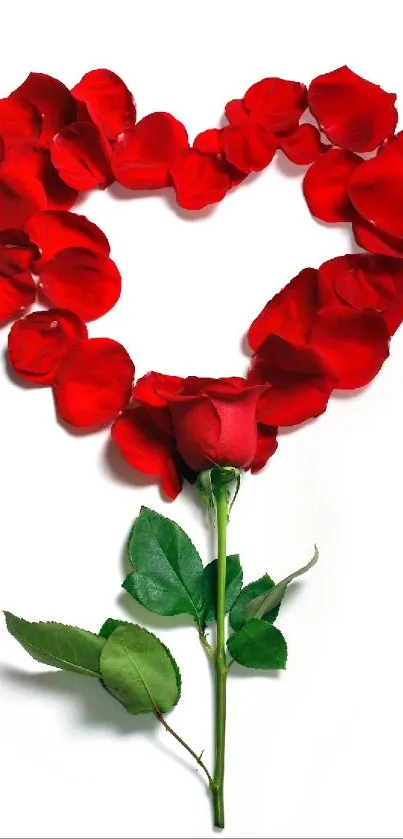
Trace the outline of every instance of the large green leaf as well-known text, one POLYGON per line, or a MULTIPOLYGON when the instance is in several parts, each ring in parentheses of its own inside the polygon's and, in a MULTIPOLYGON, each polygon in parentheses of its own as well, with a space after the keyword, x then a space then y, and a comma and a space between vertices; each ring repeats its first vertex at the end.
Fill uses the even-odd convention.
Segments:
POLYGON ((201 559, 196 549, 187 535, 175 522, 143 506, 131 532, 129 543, 129 558, 135 570, 126 578, 123 586, 131 595, 147 609, 158 614, 168 616, 180 614, 189 614, 198 619, 202 608, 203 586, 203 568, 201 559))
MULTIPOLYGON (((236 631, 242 628, 246 624, 245 611, 249 603, 257 597, 266 593, 275 586, 274 581, 267 575, 264 576, 253 582, 245 586, 239 594, 230 612, 230 625, 232 629, 236 631)), ((273 623, 276 619, 278 615, 280 603, 276 607, 263 615, 262 619, 268 622, 273 623)))
POLYGON ((287 658, 287 644, 282 634, 273 624, 256 619, 251 619, 239 631, 230 636, 228 643, 228 649, 234 660, 246 667, 261 669, 285 669, 287 658))
POLYGON ((8 612, 4 612, 8 630, 30 655, 39 662, 59 668, 95 677, 100 677, 100 657, 106 639, 82 629, 53 622, 42 622, 32 623, 19 618, 8 612))
POLYGON ((180 696, 181 682, 179 670, 170 652, 155 635, 137 625, 120 625, 111 634, 105 644, 101 657, 101 673, 104 685, 111 694, 122 703, 130 714, 139 714, 151 712, 168 712, 178 701, 180 696))
POLYGON ((293 580, 306 572, 315 565, 318 560, 319 556, 317 547, 315 546, 314 554, 309 563, 296 571, 268 590, 267 594, 262 594, 249 602, 245 610, 245 619, 249 620, 252 618, 261 618, 269 612, 276 608, 280 604, 288 586, 293 580))
MULTIPOLYGON (((203 611, 203 618, 202 622, 204 624, 216 619, 217 581, 217 560, 215 560, 204 568, 203 577, 204 588, 203 611)), ((231 555, 227 557, 226 570, 226 590, 225 607, 226 613, 230 611, 241 589, 243 576, 239 555, 231 555)))

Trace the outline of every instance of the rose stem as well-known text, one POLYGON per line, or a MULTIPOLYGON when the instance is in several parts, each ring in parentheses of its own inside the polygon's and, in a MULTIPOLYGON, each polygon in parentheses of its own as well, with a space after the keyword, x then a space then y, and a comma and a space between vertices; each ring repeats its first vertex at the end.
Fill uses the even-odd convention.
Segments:
POLYGON ((213 781, 214 826, 224 828, 224 780, 225 746, 226 700, 226 684, 227 676, 225 630, 226 551, 226 533, 228 516, 227 493, 227 485, 223 482, 217 481, 215 489, 217 516, 217 540, 218 544, 217 561, 217 631, 215 657, 215 762, 213 781))

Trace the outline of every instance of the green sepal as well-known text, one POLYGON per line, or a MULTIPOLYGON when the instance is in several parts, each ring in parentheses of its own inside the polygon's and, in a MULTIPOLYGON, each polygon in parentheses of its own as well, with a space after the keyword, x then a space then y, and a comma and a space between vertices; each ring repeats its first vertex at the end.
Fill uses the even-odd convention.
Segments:
POLYGON ((262 594, 249 602, 245 609, 245 619, 249 620, 253 618, 261 618, 281 604, 283 597, 288 586, 293 580, 306 572, 315 565, 319 557, 317 546, 315 544, 315 549, 314 554, 310 562, 287 577, 268 590, 267 594, 262 594))
MULTIPOLYGON (((202 628, 208 623, 216 619, 217 585, 217 560, 216 559, 204 568, 203 576, 204 586, 203 611, 201 623, 202 628)), ((242 586, 243 573, 240 561, 239 554, 227 556, 226 573, 226 583, 225 612, 228 613, 231 609, 238 596, 242 586)))
POLYGON ((287 646, 283 634, 272 624, 256 619, 251 619, 242 628, 228 639, 228 648, 231 655, 234 660, 245 667, 268 670, 279 669, 285 669, 287 660, 287 646))
MULTIPOLYGON (((246 608, 250 602, 259 596, 265 594, 276 585, 269 575, 265 575, 257 580, 245 586, 240 592, 232 607, 230 614, 230 626, 234 631, 238 631, 245 625, 246 621, 245 612, 246 608)), ((262 615, 262 620, 273 623, 277 618, 280 607, 280 603, 274 608, 262 615)))

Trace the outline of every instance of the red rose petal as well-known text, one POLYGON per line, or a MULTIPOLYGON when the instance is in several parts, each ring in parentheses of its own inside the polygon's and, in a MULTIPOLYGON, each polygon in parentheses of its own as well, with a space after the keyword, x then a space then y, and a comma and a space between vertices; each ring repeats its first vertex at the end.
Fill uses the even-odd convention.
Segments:
POLYGON ((277 437, 277 433, 278 429, 276 427, 266 426, 261 423, 257 423, 257 448, 255 456, 250 468, 253 475, 264 467, 268 460, 275 452, 278 446, 277 437))
POLYGON ((277 143, 272 133, 263 125, 251 119, 240 125, 230 125, 222 129, 221 141, 223 151, 228 161, 241 171, 247 173, 263 170, 271 161, 277 149, 277 143))
POLYGON ((58 369, 54 385, 54 396, 58 415, 63 421, 75 427, 91 429, 101 427, 116 418, 129 400, 135 371, 133 363, 123 346, 113 340, 106 338, 94 338, 76 343, 68 352, 58 369))
POLYGON ((21 272, 14 276, 6 276, 0 275, 0 322, 6 322, 20 315, 35 302, 36 296, 36 286, 31 274, 28 272, 21 272))
POLYGON ((0 229, 18 228, 23 226, 33 214, 46 207, 46 196, 43 188, 39 181, 32 178, 23 178, 5 171, 0 176, 0 229))
POLYGON ((227 103, 225 107, 225 114, 227 119, 230 124, 234 125, 238 125, 244 122, 249 120, 249 114, 244 105, 243 100, 239 99, 234 99, 227 103))
POLYGON ((112 438, 118 447, 125 460, 134 468, 145 474, 155 476, 160 480, 163 491, 172 500, 176 498, 182 488, 182 480, 176 466, 175 457, 175 443, 172 436, 164 432, 158 425, 153 422, 151 415, 145 407, 135 407, 124 412, 124 414, 116 420, 111 430, 112 438))
POLYGON ((399 257, 403 257, 403 238, 397 238, 389 235, 378 229, 373 225, 360 217, 356 217, 353 221, 352 226, 354 236, 357 243, 361 248, 370 252, 399 257))
POLYGON ((381 316, 373 312, 357 312, 341 306, 334 306, 322 310, 317 317, 311 333, 311 344, 334 373, 337 381, 335 387, 343 389, 353 389, 361 387, 369 383, 379 371, 389 354, 389 332, 381 316))
POLYGON ((127 187, 133 189, 153 189, 162 188, 170 185, 170 166, 181 151, 188 148, 189 144, 186 130, 184 126, 170 114, 163 112, 156 112, 144 117, 135 127, 124 132, 118 139, 114 147, 112 162, 112 168, 117 181, 127 187))
POLYGON ((34 261, 39 254, 37 246, 30 241, 28 234, 23 231, 17 230, 6 230, 0 232, 0 274, 11 276, 27 270, 31 268, 34 261))
POLYGON ((355 212, 350 200, 348 189, 351 177, 357 168, 364 165, 361 158, 350 152, 339 149, 332 149, 319 157, 316 161, 307 171, 303 182, 304 195, 311 213, 316 217, 327 222, 349 221, 354 218, 355 212))
POLYGON ((378 86, 364 79, 350 70, 346 65, 329 73, 319 76, 312 81, 308 91, 308 100, 309 106, 320 126, 331 142, 352 152, 365 152, 372 151, 394 132, 397 122, 397 114, 394 104, 396 96, 385 92, 378 86))
POLYGON ((182 377, 172 376, 151 371, 139 379, 134 386, 132 394, 133 398, 142 403, 150 407, 166 407, 168 403, 166 398, 161 395, 163 393, 171 394, 172 393, 179 393, 185 381, 182 377))
POLYGON ((73 247, 60 251, 40 269, 40 285, 44 295, 55 307, 67 309, 74 312, 85 321, 97 319, 113 308, 119 298, 121 290, 121 276, 114 262, 103 254, 94 252, 85 248, 73 247))
POLYGON ((179 206, 189 210, 198 210, 210 204, 216 203, 224 198, 231 186, 231 179, 224 163, 216 156, 200 152, 195 149, 189 149, 182 152, 172 165, 170 172, 179 206))
POLYGON ((26 225, 25 229, 31 240, 40 248, 42 264, 49 261, 59 252, 68 248, 85 248, 108 256, 110 251, 109 243, 103 231, 84 216, 65 211, 46 210, 32 216, 26 225))
POLYGON ((298 165, 305 165, 313 162, 319 158, 323 152, 331 148, 322 143, 318 129, 312 125, 307 123, 298 126, 293 132, 285 135, 279 135, 277 138, 278 145, 289 160, 298 165))
POLYGON ((222 129, 212 128, 213 129, 208 129, 198 134, 195 139, 193 144, 193 148, 201 152, 216 154, 221 154, 222 150, 221 139, 222 129))
POLYGON ((10 97, 22 98, 34 105, 43 117, 43 125, 40 139, 42 144, 47 144, 59 130, 75 120, 77 111, 75 99, 65 85, 58 80, 48 75, 39 73, 30 73, 25 81, 12 93, 10 97))
POLYGON ((49 150, 33 143, 25 143, 7 147, 6 159, 3 168, 4 172, 16 173, 19 177, 34 178, 40 181, 46 195, 48 209, 70 209, 74 204, 79 193, 70 187, 61 180, 51 161, 49 150))
POLYGON ((51 156, 52 162, 64 182, 75 189, 84 190, 95 188, 104 189, 111 180, 111 167, 112 149, 105 135, 94 124, 83 122, 76 122, 61 130, 54 138, 51 147, 51 156))
POLYGON ((273 77, 264 79, 251 86, 244 96, 243 102, 247 111, 254 115, 264 119, 264 123, 268 130, 275 132, 291 130, 296 127, 300 117, 307 107, 306 88, 304 84, 273 77))
POLYGON ((120 133, 135 123, 136 119, 136 109, 132 94, 119 76, 107 69, 96 69, 85 74, 81 80, 72 90, 74 97, 84 103, 92 120, 109 139, 116 139, 120 133))
POLYGON ((11 96, 11 97, 0 100, 0 135, 8 141, 18 142, 38 139, 42 129, 42 116, 35 106, 25 99, 11 96))
POLYGON ((262 311, 253 322, 248 333, 248 341, 253 350, 257 350, 263 343, 269 334, 279 335, 292 343, 303 343, 308 338, 313 319, 319 307, 318 274, 317 270, 310 268, 305 268, 295 277, 278 293, 268 302, 262 311))
POLYGON ((394 142, 386 146, 384 150, 377 156, 364 162, 352 176, 349 183, 348 192, 352 203, 360 215, 390 235, 399 238, 403 238, 403 136, 401 133, 394 142))
POLYGON ((15 372, 23 379, 45 385, 52 384, 59 366, 62 360, 72 345, 87 337, 87 329, 84 323, 74 314, 65 310, 52 309, 52 310, 34 312, 14 323, 9 333, 8 344, 9 360, 15 372))

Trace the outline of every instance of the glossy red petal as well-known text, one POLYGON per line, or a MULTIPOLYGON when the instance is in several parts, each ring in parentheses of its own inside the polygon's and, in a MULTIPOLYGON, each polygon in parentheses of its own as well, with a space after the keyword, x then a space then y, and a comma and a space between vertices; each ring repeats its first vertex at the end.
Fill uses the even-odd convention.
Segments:
POLYGON ((304 195, 311 213, 316 217, 327 222, 351 221, 354 217, 355 212, 349 197, 348 187, 351 177, 356 170, 363 165, 362 158, 350 152, 339 149, 333 149, 320 156, 306 172, 303 183, 304 195))
POLYGON ((352 152, 367 152, 375 149, 394 132, 397 122, 397 112, 394 106, 396 96, 385 92, 378 86, 364 79, 350 70, 346 65, 333 71, 315 78, 309 87, 308 94, 309 107, 324 132, 332 143, 352 152))
POLYGON ((307 92, 304 84, 273 77, 264 79, 251 86, 244 96, 243 102, 247 111, 264 119, 265 126, 272 132, 286 131, 296 127, 300 117, 307 106, 307 92))
POLYGON ((87 338, 87 329, 84 323, 74 314, 65 310, 51 309, 52 310, 34 312, 14 323, 10 331, 8 339, 8 348, 10 364, 16 373, 22 378, 29 381, 44 385, 52 384, 61 362, 71 346, 83 339, 87 338))
POLYGON ((41 264, 48 262, 59 252, 68 248, 84 248, 108 256, 110 252, 109 242, 100 228, 82 215, 66 211, 46 210, 31 217, 25 228, 30 240, 39 247, 41 254, 41 264))
POLYGON ((59 366, 53 387, 57 413, 64 422, 76 427, 90 429, 98 428, 114 420, 129 402, 135 369, 133 363, 123 346, 109 338, 94 338, 79 342, 70 349, 59 366))
POLYGON ((222 200, 232 185, 231 179, 225 164, 216 156, 200 152, 195 149, 190 149, 182 152, 176 159, 171 167, 170 173, 175 190, 178 204, 182 207, 189 210, 198 210, 208 205, 222 200))
POLYGON ((55 307, 67 309, 74 312, 85 321, 97 319, 113 308, 119 298, 121 290, 121 276, 114 262, 103 254, 79 247, 72 247, 59 252, 48 262, 44 264, 40 271, 40 286, 44 295, 55 307))
POLYGON ((31 274, 27 272, 21 272, 14 276, 8 276, 0 275, 0 323, 6 322, 20 315, 35 302, 36 296, 36 286, 31 274))
POLYGON ((75 120, 77 111, 75 100, 68 88, 60 81, 48 75, 39 73, 30 73, 25 81, 10 96, 27 100, 34 105, 43 117, 43 124, 40 139, 42 144, 48 144, 55 134, 67 125, 75 120))
POLYGON ((111 166, 112 150, 110 144, 104 134, 94 124, 83 122, 75 122, 59 132, 54 138, 51 147, 51 156, 52 162, 64 182, 75 189, 82 190, 97 188, 105 189, 111 179, 111 166))
POLYGON ((311 347, 294 345, 275 335, 271 335, 266 339, 253 361, 248 377, 248 381, 255 384, 267 384, 271 386, 260 396, 257 412, 257 419, 267 425, 291 426, 301 423, 322 413, 326 409, 329 398, 335 384, 334 378, 324 362, 311 347))
POLYGON ((381 311, 386 308, 396 294, 396 283, 403 288, 403 264, 401 260, 368 254, 347 254, 347 255, 334 258, 322 264, 319 270, 319 278, 331 284, 339 298, 353 308, 359 311, 370 309, 377 311, 381 311))
POLYGON ((246 110, 242 99, 234 99, 227 103, 225 107, 225 115, 229 123, 233 125, 238 125, 244 122, 249 120, 249 112, 246 110))
POLYGON ((74 204, 78 196, 78 192, 70 187, 62 181, 52 163, 49 150, 34 143, 24 143, 7 147, 5 160, 3 168, 4 172, 18 173, 18 177, 34 178, 40 181, 46 195, 48 209, 70 209, 74 204))
POLYGON ((27 270, 31 269, 33 264, 39 253, 37 246, 31 242, 27 233, 22 230, 8 230, 0 231, 0 274, 11 276, 27 270))
POLYGON ((221 137, 222 129, 212 128, 213 129, 208 129, 198 134, 193 143, 193 148, 194 148, 201 152, 216 154, 221 154, 222 150, 221 137))
POLYGON ((189 144, 186 130, 184 126, 170 114, 163 112, 156 112, 144 117, 135 127, 124 132, 118 139, 114 147, 112 162, 113 172, 117 180, 123 185, 132 189, 153 189, 162 188, 170 185, 170 166, 181 151, 188 148, 189 144))
POLYGON ((327 151, 330 147, 325 145, 321 140, 319 131, 316 127, 307 123, 298 126, 294 131, 285 135, 278 135, 277 140, 278 146, 283 152, 289 160, 298 165, 305 165, 313 162, 319 158, 323 152, 327 151))
POLYGON ((351 177, 349 184, 349 196, 353 205, 359 214, 388 234, 398 238, 403 238, 403 137, 401 133, 398 139, 391 143, 377 156, 364 162, 351 177))
POLYGON ((257 448, 255 456, 250 468, 252 473, 253 474, 261 470, 265 465, 270 457, 274 454, 278 447, 277 436, 278 429, 276 427, 266 426, 261 423, 257 423, 257 448))
POLYGON ((136 381, 132 394, 133 398, 147 406, 152 407, 166 407, 168 403, 166 399, 160 394, 164 393, 168 394, 177 393, 182 389, 185 381, 182 377, 172 376, 151 371, 136 381))
POLYGON ((365 250, 376 253, 403 258, 403 238, 394 237, 380 230, 374 225, 362 218, 358 216, 353 220, 352 227, 354 236, 358 245, 365 250))
POLYGON ((389 332, 380 314, 372 312, 357 312, 344 306, 338 305, 323 310, 318 314, 311 333, 311 344, 334 373, 336 380, 336 387, 343 389, 356 389, 369 383, 379 371, 389 354, 389 332))
POLYGON ((111 139, 116 139, 120 133, 135 123, 136 119, 136 108, 132 94, 119 76, 107 69, 96 69, 85 74, 81 80, 72 90, 74 97, 85 104, 89 114, 94 123, 99 126, 104 134, 111 139))
POLYGON ((118 447, 125 460, 134 468, 145 474, 157 477, 166 495, 172 500, 176 498, 182 488, 182 480, 176 466, 175 455, 175 443, 173 437, 162 430, 152 419, 150 414, 146 408, 140 406, 125 411, 123 415, 116 420, 111 430, 112 438, 118 447))
POLYGON ((262 311, 253 322, 248 332, 248 341, 253 350, 258 350, 269 334, 276 334, 293 343, 303 343, 308 338, 312 323, 319 306, 318 273, 316 269, 305 268, 295 277, 278 293, 268 302, 262 311))
POLYGON ((33 178, 24 178, 5 171, 0 175, 0 230, 22 227, 32 215, 46 207, 47 203, 45 192, 39 181, 33 178))
POLYGON ((263 170, 271 161, 277 149, 277 142, 272 133, 263 125, 251 119, 240 125, 230 125, 222 129, 221 141, 223 151, 228 161, 241 171, 247 173, 263 170))
POLYGON ((0 99, 0 136, 8 141, 17 142, 35 140, 40 136, 42 128, 42 116, 35 106, 23 98, 12 97, 0 99))

